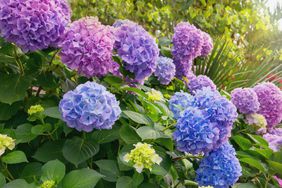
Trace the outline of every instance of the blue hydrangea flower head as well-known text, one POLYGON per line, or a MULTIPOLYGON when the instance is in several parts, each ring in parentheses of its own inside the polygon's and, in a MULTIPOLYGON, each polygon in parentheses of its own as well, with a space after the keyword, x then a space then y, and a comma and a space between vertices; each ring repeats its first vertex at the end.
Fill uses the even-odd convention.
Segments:
POLYGON ((175 75, 175 70, 176 72, 175 66, 172 59, 165 57, 159 57, 157 61, 157 67, 155 72, 154 73, 155 76, 157 77, 161 84, 166 85, 168 85, 174 77, 175 75))
POLYGON ((107 91, 105 87, 94 82, 87 82, 78 86, 72 91, 67 92, 63 97, 63 98, 60 102, 59 107, 62 117, 69 127, 77 129, 79 131, 91 132, 94 129, 111 129, 116 120, 119 118, 121 111, 119 104, 114 95, 107 91))
POLYGON ((190 81, 189 80, 188 86, 189 90, 193 95, 198 90, 200 90, 205 87, 211 87, 209 88, 213 91, 216 91, 216 86, 210 78, 204 75, 200 75, 198 76, 190 81))
POLYGON ((173 112, 175 120, 180 118, 182 114, 185 109, 191 106, 193 106, 193 98, 190 94, 183 92, 176 92, 171 98, 169 101, 169 109, 173 112))
POLYGON ((7 0, 0 0, 0 34, 3 38, 9 42, 12 42, 19 46, 24 52, 40 50, 45 49, 49 47, 57 47, 64 33, 65 29, 67 25, 70 21, 71 13, 69 5, 66 0, 7 0))
POLYGON ((140 83, 143 83, 145 79, 151 75, 155 71, 157 63, 157 59, 159 55, 159 50, 154 38, 142 27, 134 22, 128 21, 120 21, 114 25, 116 25, 115 36, 116 36, 115 47, 118 54, 123 61, 124 65, 125 65, 125 69, 135 74, 135 80, 140 83))
POLYGON ((197 171, 196 172, 197 176, 196 177, 196 181, 198 182, 199 186, 207 186, 209 185, 214 187, 215 188, 228 188, 236 183, 241 175, 242 175, 242 169, 240 165, 239 161, 236 157, 234 148, 233 148, 228 142, 223 145, 217 149, 209 153, 203 158, 197 171))
POLYGON ((180 151, 187 152, 193 154, 206 153, 210 151, 222 143, 219 141, 220 131, 216 122, 211 122, 210 119, 209 114, 202 110, 196 107, 188 107, 184 112, 182 116, 178 120, 176 126, 176 130, 173 135, 174 139, 177 144, 177 149, 180 151))

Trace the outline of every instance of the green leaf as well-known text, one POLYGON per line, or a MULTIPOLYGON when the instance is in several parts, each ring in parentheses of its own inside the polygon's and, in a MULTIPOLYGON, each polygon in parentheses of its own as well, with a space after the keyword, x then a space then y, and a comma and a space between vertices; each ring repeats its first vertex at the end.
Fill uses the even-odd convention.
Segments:
POLYGON ((122 139, 127 144, 133 144, 138 142, 142 140, 140 139, 139 135, 136 133, 135 129, 130 126, 126 124, 125 124, 121 126, 120 131, 120 136, 122 139))
POLYGON ((152 169, 151 173, 154 174, 162 176, 164 176, 168 173, 167 172, 162 166, 155 164, 152 169))
POLYGON ((123 177, 118 178, 116 186, 116 188, 132 188, 136 187, 134 185, 133 179, 131 177, 125 176, 121 176, 123 177))
POLYGON ((280 174, 282 177, 282 164, 274 161, 269 160, 266 162, 268 162, 270 169, 274 171, 276 173, 280 174))
POLYGON ((45 109, 44 114, 49 117, 51 117, 57 119, 61 119, 62 121, 61 113, 60 115, 59 108, 57 107, 52 107, 45 109))
POLYGON ((18 179, 14 180, 6 184, 3 188, 36 188, 36 186, 31 184, 28 184, 25 180, 21 179, 18 179))
POLYGON ((92 133, 91 138, 92 138, 100 144, 107 143, 111 142, 118 139, 119 137, 119 128, 118 126, 114 126, 113 129, 107 130, 96 130, 92 133))
POLYGON ((148 117, 142 114, 132 111, 123 111, 123 112, 128 118, 137 123, 140 124, 150 125, 152 123, 148 117))
POLYGON ((24 77, 19 75, 13 74, 9 74, 9 75, 1 73, 0 76, 0 102, 11 104, 17 101, 21 100, 25 97, 27 93, 26 91, 30 85, 30 84, 32 80, 28 77, 24 77))
POLYGON ((257 186, 251 183, 237 183, 231 188, 257 188, 257 186))
POLYGON ((103 179, 107 180, 105 181, 115 182, 120 174, 117 164, 117 162, 113 160, 100 160, 95 162, 95 164, 99 167, 100 171, 100 173, 104 175, 104 177, 103 179))
POLYGON ((3 103, 0 103, 0 121, 3 121, 8 120, 17 113, 17 111, 20 107, 19 103, 14 103, 11 105, 3 103))
POLYGON ((94 188, 97 183, 103 176, 94 170, 84 168, 86 169, 74 170, 72 171, 65 176, 62 183, 62 188, 94 188))
POLYGON ((66 140, 66 141, 63 147, 63 155, 65 158, 67 160, 76 166, 76 167, 83 162, 92 157, 99 151, 99 144, 96 143, 92 141, 81 139, 83 138, 76 137, 74 137, 71 139, 66 140))
POLYGON ((133 178, 133 182, 136 187, 138 186, 143 182, 144 178, 143 174, 141 173, 134 172, 134 174, 132 178, 133 178))
POLYGON ((32 127, 31 129, 31 133, 35 135, 42 135, 44 133, 52 130, 52 128, 50 124, 40 124, 42 125, 37 125, 32 127))
POLYGON ((57 183, 58 183, 62 180, 65 175, 65 165, 61 162, 58 160, 53 160, 48 162, 42 166, 42 173, 41 180, 44 181, 49 180, 53 180, 57 183))
POLYGON ((237 135, 235 136, 233 136, 232 139, 233 140, 238 144, 241 149, 246 150, 250 148, 251 146, 252 148, 252 143, 247 139, 241 136, 237 135))
POLYGON ((5 177, 0 171, 0 187, 3 187, 5 184, 6 182, 5 177))
POLYGON ((137 133, 141 138, 143 140, 151 139, 154 140, 161 137, 161 134, 157 131, 151 127, 147 126, 143 126, 143 127, 138 128, 136 132, 137 132, 137 133))
POLYGON ((20 151, 13 151, 9 153, 1 158, 2 161, 7 164, 15 164, 24 162, 28 162, 28 161, 24 152, 20 151))
POLYGON ((28 182, 33 182, 35 178, 36 179, 41 176, 41 170, 42 164, 37 162, 33 162, 26 164, 22 171, 20 177, 25 179, 28 182))
POLYGON ((241 158, 240 161, 241 162, 245 163, 263 172, 267 171, 266 170, 264 166, 262 165, 261 161, 251 158, 241 158))
POLYGON ((15 131, 16 139, 16 143, 26 143, 32 141, 35 137, 36 139, 36 135, 32 134, 31 130, 33 126, 30 124, 26 123, 26 124, 19 125, 16 129, 15 131))
POLYGON ((38 160, 39 161, 44 162, 48 162, 48 161, 57 159, 62 160, 64 159, 63 156, 62 150, 63 146, 64 143, 60 140, 56 141, 50 141, 45 143, 41 146, 38 148, 33 157, 33 158, 38 160))

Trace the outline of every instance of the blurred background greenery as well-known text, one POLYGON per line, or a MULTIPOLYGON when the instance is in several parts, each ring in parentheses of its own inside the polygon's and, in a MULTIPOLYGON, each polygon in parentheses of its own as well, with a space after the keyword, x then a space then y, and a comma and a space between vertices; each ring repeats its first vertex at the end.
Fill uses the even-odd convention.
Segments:
POLYGON ((282 88, 282 0, 222 0, 218 1, 214 0, 70 0, 73 11, 73 20, 86 16, 98 16, 102 23, 112 25, 116 19, 128 19, 137 22, 157 38, 163 54, 170 51, 171 45, 171 38, 173 34, 173 29, 176 24, 182 21, 187 21, 194 24, 199 28, 207 32, 213 37, 215 45, 215 49, 209 58, 197 60, 194 69, 197 74, 207 74, 221 88, 229 91, 237 87, 247 87, 263 81, 273 81, 282 88))

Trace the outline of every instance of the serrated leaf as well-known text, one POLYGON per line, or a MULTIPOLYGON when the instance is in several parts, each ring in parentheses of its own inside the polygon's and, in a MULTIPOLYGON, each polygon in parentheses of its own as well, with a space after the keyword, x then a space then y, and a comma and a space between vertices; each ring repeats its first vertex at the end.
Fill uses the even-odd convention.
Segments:
POLYGON ((63 146, 64 143, 60 140, 58 141, 50 141, 45 143, 41 146, 38 148, 33 157, 35 159, 42 162, 48 162, 48 161, 57 159, 62 160, 64 159, 63 156, 62 150, 63 146))
POLYGON ((113 160, 100 160, 95 162, 95 164, 99 167, 100 171, 100 173, 104 175, 104 178, 106 181, 115 182, 120 174, 117 164, 117 162, 113 160))
POLYGON ((1 158, 2 161, 7 164, 15 164, 24 162, 28 162, 28 161, 24 152, 20 151, 13 151, 9 153, 1 158))
POLYGON ((140 138, 139 136, 136 132, 136 130, 130 126, 126 124, 125 124, 123 125, 122 125, 119 132, 120 132, 120 136, 122 139, 123 140, 128 144, 133 144, 138 142, 142 140, 140 138))
POLYGON ((16 129, 15 131, 16 139, 16 143, 24 143, 29 142, 36 138, 36 135, 32 134, 31 130, 33 126, 30 124, 26 123, 26 124, 19 125, 16 129))
POLYGON ((64 178, 62 184, 62 188, 94 188, 97 183, 103 176, 94 170, 83 168, 85 169, 74 170, 67 174, 64 178))
POLYGON ((126 111, 128 110, 122 112, 128 117, 128 118, 137 123, 140 124, 150 125, 152 123, 148 117, 142 114, 132 111, 126 111))
POLYGON ((66 140, 66 141, 63 147, 63 155, 65 158, 67 160, 76 166, 77 166, 88 159, 94 156, 99 150, 99 144, 96 143, 92 141, 81 139, 83 138, 76 137, 74 137, 71 139, 66 140))
POLYGON ((150 139, 154 140, 161 137, 161 134, 157 131, 151 127, 147 126, 143 126, 143 127, 138 128, 136 131, 138 135, 142 138, 142 140, 150 139))
POLYGON ((57 119, 61 119, 62 121, 61 113, 60 115, 59 108, 57 107, 52 107, 45 109, 44 114, 49 117, 51 117, 57 119))
POLYGON ((42 181, 53 180, 57 183, 58 183, 62 180, 65 175, 65 165, 61 162, 58 160, 53 160, 48 162, 42 166, 42 172, 41 179, 42 181))
POLYGON ((121 176, 123 177, 118 178, 116 185, 116 188, 133 188, 135 187, 133 181, 134 180, 130 177, 126 176, 121 176))
POLYGON ((91 137, 100 144, 105 143, 111 142, 118 139, 119 137, 119 127, 115 126, 112 129, 108 130, 96 130, 92 133, 91 137))

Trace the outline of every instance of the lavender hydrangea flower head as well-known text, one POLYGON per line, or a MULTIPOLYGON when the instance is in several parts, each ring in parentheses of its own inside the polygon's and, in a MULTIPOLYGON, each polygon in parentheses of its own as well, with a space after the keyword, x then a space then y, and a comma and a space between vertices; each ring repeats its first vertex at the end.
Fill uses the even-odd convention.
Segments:
POLYGON ((188 107, 184 112, 181 118, 178 119, 176 126, 176 130, 173 135, 174 139, 177 144, 177 148, 179 151, 188 152, 194 154, 198 154, 202 152, 206 153, 214 149, 216 144, 222 144, 219 142, 219 137, 220 131, 216 122, 211 122, 208 113, 196 107, 188 107))
POLYGON ((144 28, 137 24, 133 22, 129 21, 124 21, 116 27, 115 36, 116 36, 115 47, 119 56, 120 56, 123 61, 125 65, 125 69, 135 74, 135 80, 140 83, 143 83, 144 79, 149 76, 155 71, 157 63, 157 59, 159 55, 159 50, 157 45, 153 37, 149 35, 149 34, 144 28))
POLYGON ((50 0, 46 1, 38 0, 0 0, 0 34, 3 38, 9 42, 12 42, 19 46, 24 52, 40 50, 45 49, 49 47, 57 47, 58 44, 65 30, 65 28, 70 21, 71 13, 70 8, 66 0, 50 0))
POLYGON ((180 118, 181 117, 184 110, 190 106, 193 106, 193 97, 187 93, 181 92, 176 92, 171 98, 169 101, 169 108, 173 113, 176 120, 180 118))
POLYGON ((78 86, 72 91, 67 92, 63 97, 63 98, 60 102, 59 107, 62 117, 69 127, 77 129, 79 131, 91 132, 94 129, 111 129, 116 120, 119 118, 121 111, 119 104, 114 95, 107 91, 105 87, 94 82, 87 82, 78 86))
POLYGON ((210 78, 204 75, 200 75, 198 76, 190 81, 189 80, 188 86, 189 90, 193 95, 198 90, 200 90, 205 87, 209 87, 212 91, 216 91, 216 86, 210 78))
POLYGON ((267 82, 265 83, 261 83, 254 87, 254 91, 255 91, 258 97, 258 102, 259 100, 260 106, 259 110, 257 113, 261 114, 266 118, 268 126, 268 128, 272 128, 279 124, 282 120, 282 93, 279 88, 272 83, 267 82))
POLYGON ((203 45, 201 51, 201 56, 206 56, 212 51, 213 47, 213 43, 212 39, 208 33, 202 31, 203 41, 203 45))
POLYGON ((240 113, 247 114, 256 113, 259 109, 260 104, 259 103, 257 95, 252 88, 235 88, 231 93, 231 100, 232 102, 237 108, 240 113))
POLYGON ((187 22, 180 22, 174 29, 173 42, 173 47, 172 51, 174 62, 176 66, 176 76, 181 79, 182 77, 187 75, 187 73, 191 70, 193 59, 201 55, 202 48, 203 44, 203 38, 202 31, 198 29, 193 25, 192 25, 187 22))
POLYGON ((217 91, 213 91, 209 88, 204 88, 201 90, 197 90, 194 96, 188 94, 191 99, 184 112, 180 113, 181 114, 179 118, 176 126, 176 130, 174 134, 174 139, 176 142, 177 148, 181 151, 192 153, 192 154, 207 153, 210 151, 219 147, 226 142, 231 135, 231 130, 234 122, 237 117, 236 107, 229 101, 225 98, 220 95, 217 91), (190 112, 195 113, 190 115, 190 112))
POLYGON ((62 49, 60 55, 63 63, 67 65, 70 69, 77 70, 79 73, 88 77, 97 76, 103 76, 109 73, 114 73, 118 69, 117 64, 113 62, 112 57, 112 51, 114 46, 115 38, 114 40, 113 28, 109 26, 105 26, 100 23, 96 17, 86 17, 72 23, 66 32, 65 37, 61 45, 62 49))
POLYGON ((208 186, 208 185, 212 186, 216 188, 227 188, 231 186, 237 182, 239 178, 242 174, 242 169, 240 165, 239 161, 236 157, 234 148, 227 142, 219 148, 211 152, 204 157, 200 164, 199 168, 196 172, 197 176, 196 177, 196 181, 198 182, 199 186, 208 186))
POLYGON ((157 67, 155 72, 154 73, 155 76, 157 77, 161 84, 166 85, 168 85, 174 77, 175 75, 175 66, 172 59, 165 57, 159 57, 157 61, 157 67))
POLYGON ((268 140, 269 146, 272 150, 276 152, 277 151, 279 151, 282 147, 282 128, 277 128, 273 129, 270 129, 269 128, 268 133, 264 134, 263 137, 267 142, 268 140))

